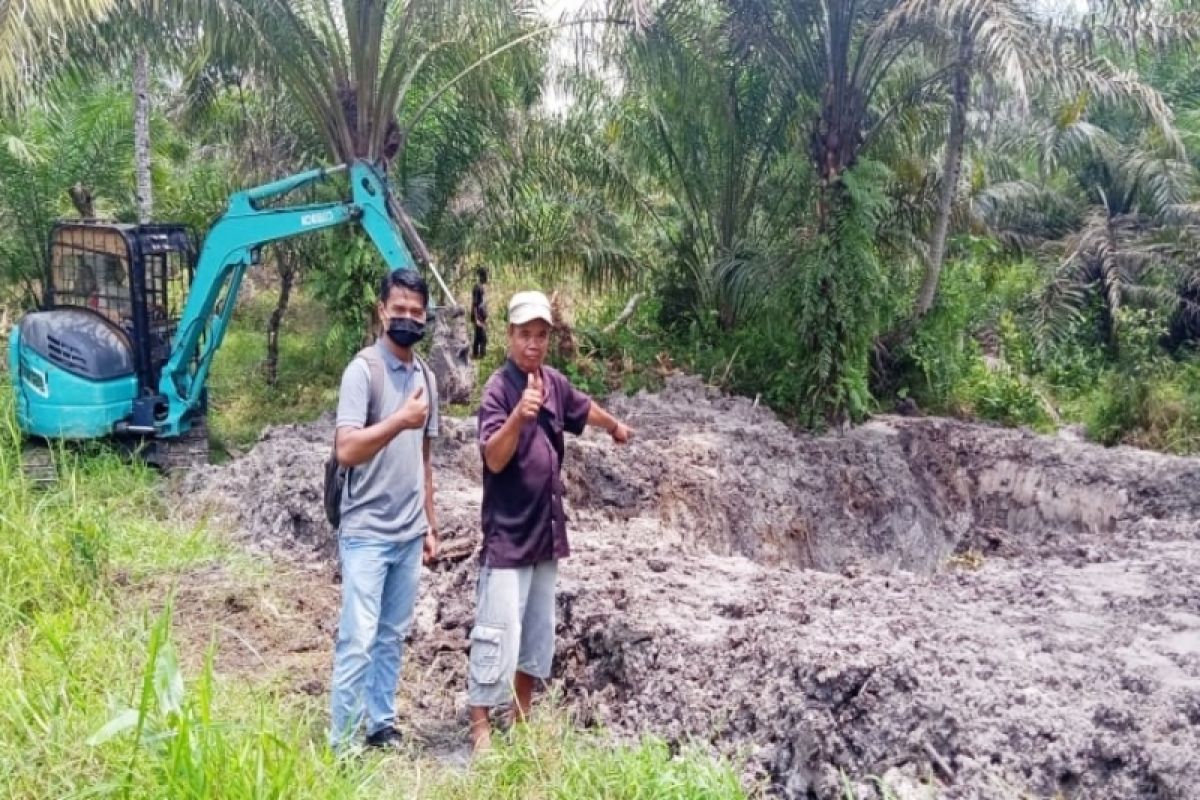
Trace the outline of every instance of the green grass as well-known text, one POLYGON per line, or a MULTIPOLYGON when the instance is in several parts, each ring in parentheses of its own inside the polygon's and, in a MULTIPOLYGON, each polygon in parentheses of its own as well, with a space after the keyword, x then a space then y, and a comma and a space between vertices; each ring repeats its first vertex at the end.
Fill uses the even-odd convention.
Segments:
MULTIPOLYGON (((162 484, 153 473, 97 448, 87 455, 65 454, 57 487, 34 491, 20 476, 9 386, 0 384, 0 798, 342 798, 409 797, 424 800, 465 800, 469 798, 665 798, 722 800, 745 797, 733 766, 691 751, 680 756, 656 739, 624 745, 573 728, 562 713, 549 713, 533 726, 500 741, 493 755, 465 770, 444 766, 416 747, 406 758, 370 756, 338 765, 324 745, 325 698, 280 693, 278 687, 218 674, 203 653, 178 651, 170 627, 171 587, 183 576, 213 566, 230 565, 255 579, 268 579, 270 567, 234 549, 202 527, 179 527, 162 498, 162 484), (185 675, 181 662, 206 665, 185 675)), ((216 419, 247 437, 258 426, 324 405, 324 396, 284 383, 277 408, 259 410, 245 395, 264 390, 251 382, 230 382, 216 419)), ((235 334, 224 368, 233 371, 238 357, 253 351, 250 326, 235 334)), ((313 374, 315 361, 296 360, 287 382, 313 374)))
POLYGON ((216 448, 244 449, 255 442, 265 427, 286 423, 310 421, 336 405, 339 381, 349 355, 341 344, 329 341, 327 317, 322 308, 300 291, 294 292, 281 331, 277 386, 268 385, 264 369, 267 347, 267 323, 277 298, 276 291, 264 291, 244 300, 235 313, 234 319, 214 360, 209 383, 210 427, 216 448))

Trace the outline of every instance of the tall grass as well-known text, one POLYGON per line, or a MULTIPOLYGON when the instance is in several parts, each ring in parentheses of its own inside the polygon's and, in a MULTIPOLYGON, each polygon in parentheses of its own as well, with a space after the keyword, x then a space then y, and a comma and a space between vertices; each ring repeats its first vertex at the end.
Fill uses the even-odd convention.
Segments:
POLYGON ((203 565, 245 558, 202 529, 182 530, 171 523, 155 475, 102 451, 85 455, 61 453, 60 482, 51 490, 35 490, 21 477, 9 387, 0 383, 0 798, 312 798, 407 797, 440 800, 475 798, 660 798, 689 800, 743 798, 734 768, 693 753, 681 758, 657 740, 622 747, 574 729, 557 713, 501 742, 492 756, 464 771, 438 762, 415 745, 404 757, 370 755, 343 763, 335 762, 324 743, 324 698, 298 698, 217 673, 211 646, 199 674, 186 675, 182 655, 172 641, 170 587, 176 576, 203 565))

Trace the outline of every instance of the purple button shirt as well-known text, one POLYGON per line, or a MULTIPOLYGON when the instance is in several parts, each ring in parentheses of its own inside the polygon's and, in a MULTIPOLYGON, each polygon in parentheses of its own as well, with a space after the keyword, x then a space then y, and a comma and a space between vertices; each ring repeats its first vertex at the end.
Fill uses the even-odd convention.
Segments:
MULTIPOLYGON (((587 395, 574 388, 565 376, 550 367, 542 366, 545 400, 537 421, 530 421, 522 427, 517 448, 511 460, 501 472, 493 473, 484 463, 482 513, 482 563, 493 568, 511 568, 532 565, 542 561, 565 558, 569 553, 560 474, 564 451, 564 431, 578 435, 584 431, 592 401, 587 395)), ((489 378, 483 391, 478 418, 478 433, 481 452, 491 436, 498 432, 518 404, 529 379, 511 359, 489 378)))

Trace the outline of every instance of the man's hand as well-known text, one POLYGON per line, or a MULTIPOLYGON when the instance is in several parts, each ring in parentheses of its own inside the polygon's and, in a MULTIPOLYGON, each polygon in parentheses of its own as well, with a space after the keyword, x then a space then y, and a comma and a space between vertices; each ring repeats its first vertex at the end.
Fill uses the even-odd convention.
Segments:
POLYGON ((438 536, 435 530, 431 528, 427 533, 424 539, 423 548, 423 564, 428 567, 432 566, 436 562, 440 544, 438 536))
POLYGON ((614 442, 621 444, 626 444, 632 439, 635 431, 623 423, 617 422, 615 426, 610 430, 610 434, 614 442))
POLYGON ((540 374, 529 373, 527 377, 527 386, 514 412, 522 422, 528 422, 536 419, 544 401, 544 386, 540 374))
POLYGON ((428 413, 428 401, 424 397, 424 387, 420 386, 410 395, 404 404, 394 415, 401 421, 401 429, 419 429, 425 426, 428 413))

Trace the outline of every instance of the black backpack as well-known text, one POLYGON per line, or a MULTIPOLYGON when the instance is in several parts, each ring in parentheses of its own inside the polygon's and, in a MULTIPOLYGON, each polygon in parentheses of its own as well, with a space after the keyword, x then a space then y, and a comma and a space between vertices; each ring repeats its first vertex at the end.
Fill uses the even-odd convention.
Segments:
MULTIPOLYGON (((336 458, 336 442, 325 463, 323 500, 326 518, 336 531, 340 527, 342 499, 345 485, 353 468, 340 466, 336 458)), ((365 359, 369 369, 369 399, 365 426, 374 425, 379 419, 385 381, 385 364, 376 347, 372 345, 361 350, 355 357, 365 359)), ((437 401, 436 382, 424 360, 414 352, 415 357, 426 377, 430 408, 436 408, 437 401)))

